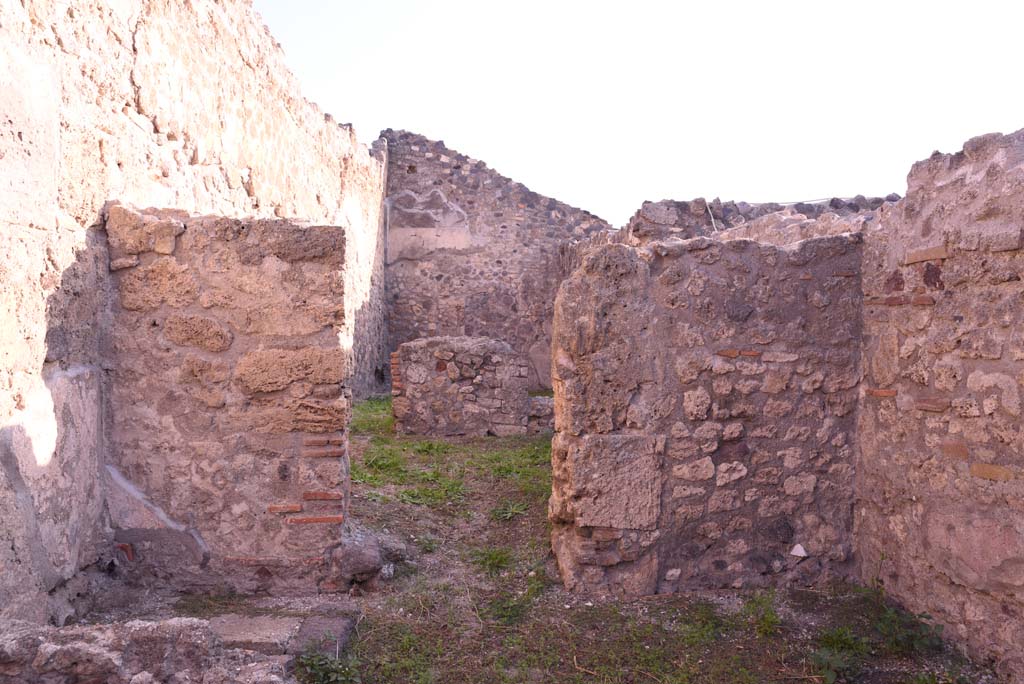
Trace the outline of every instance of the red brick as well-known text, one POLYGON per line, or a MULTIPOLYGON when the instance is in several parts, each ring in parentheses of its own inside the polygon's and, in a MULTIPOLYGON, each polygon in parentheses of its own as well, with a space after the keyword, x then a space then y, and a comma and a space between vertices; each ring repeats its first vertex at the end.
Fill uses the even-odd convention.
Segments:
POLYGON ((716 352, 717 355, 732 359, 736 358, 740 355, 740 351, 735 349, 724 349, 716 352))
POLYGON ((977 463, 970 464, 970 472, 973 476, 994 481, 1008 481, 1014 479, 1015 475, 1011 469, 1005 467, 991 464, 977 463))
POLYGON ((912 298, 910 303, 915 306, 933 306, 937 303, 933 297, 926 295, 917 295, 912 298))
POLYGON ((134 562, 135 558, 133 546, 128 543, 116 543, 116 548, 123 553, 127 561, 134 562))
POLYGON ((930 412, 943 412, 950 408, 950 399, 940 396, 923 396, 916 397, 914 406, 918 410, 930 412))
POLYGON ((941 449, 944 455, 955 460, 967 461, 969 456, 969 449, 965 442, 947 442, 942 445, 941 449))
POLYGON ((897 396, 898 392, 896 389, 884 389, 870 388, 866 390, 866 394, 870 396, 885 398, 893 397, 897 396))
POLYGON ((320 436, 318 437, 308 437, 303 440, 303 446, 317 446, 344 445, 346 440, 342 437, 320 436))
POLYGON ((302 494, 302 499, 306 501, 336 501, 344 499, 344 493, 333 491, 309 491, 302 494))
POLYGON ((907 250, 903 261, 904 265, 908 265, 924 261, 936 260, 948 258, 948 254, 945 245, 941 245, 928 248, 915 250, 907 250))
POLYGON ((324 448, 322 449, 304 449, 302 452, 302 456, 309 458, 329 458, 344 457, 348 451, 343 448, 324 448))
POLYGON ((289 524, 319 524, 323 523, 332 524, 339 524, 344 522, 344 515, 324 515, 322 516, 305 516, 289 518, 285 521, 289 524))
POLYGON ((301 512, 304 507, 300 504, 278 504, 274 505, 269 505, 266 510, 271 513, 294 513, 301 512))
POLYGON ((763 354, 759 351, 753 350, 742 350, 738 353, 742 356, 749 357, 759 357, 763 354))

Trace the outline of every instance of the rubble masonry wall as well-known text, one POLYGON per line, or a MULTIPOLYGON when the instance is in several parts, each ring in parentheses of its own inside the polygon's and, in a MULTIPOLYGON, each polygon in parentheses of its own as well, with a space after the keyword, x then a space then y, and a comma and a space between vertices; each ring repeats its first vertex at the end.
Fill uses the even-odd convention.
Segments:
POLYGON ((707 238, 653 242, 640 247, 617 244, 596 247, 561 287, 555 307, 553 353, 556 433, 553 444, 553 490, 550 505, 554 549, 566 584, 573 589, 630 595, 712 586, 756 586, 801 577, 812 580, 848 571, 852 552, 853 436, 859 367, 861 242, 858 235, 811 239, 787 250, 744 240, 721 242, 707 238), (791 555, 796 544, 810 557, 791 555))
POLYGON ((484 336, 505 341, 530 363, 530 389, 550 388, 550 340, 554 297, 561 279, 568 274, 560 260, 560 244, 611 228, 607 223, 589 213, 535 193, 488 168, 485 164, 418 135, 389 130, 383 132, 389 151, 387 196, 388 210, 387 299, 390 348, 421 337, 448 336, 484 336))
POLYGON ((400 344, 393 356, 393 407, 398 433, 428 435, 505 435, 526 434, 529 428, 528 364, 504 341, 478 337, 433 337, 400 344))
POLYGON ((190 216, 175 210, 137 212, 122 205, 113 205, 106 221, 115 286, 109 399, 110 456, 104 472, 115 541, 132 545, 132 561, 175 584, 217 584, 241 590, 281 591, 301 583, 312 589, 323 574, 329 548, 339 542, 348 502, 347 428, 352 397, 346 372, 351 352, 338 341, 344 328, 344 232, 337 226, 299 225, 279 219, 245 220, 190 216))
POLYGON ((1024 430, 1021 418, 1021 390, 1024 380, 1024 131, 1007 136, 992 135, 970 140, 958 154, 934 156, 912 167, 906 199, 882 212, 878 227, 865 233, 864 286, 864 389, 858 429, 856 552, 863 581, 881 580, 887 591, 916 612, 926 612, 947 626, 947 634, 970 646, 975 656, 996 656, 1003 671, 1024 678, 1024 452, 1024 430))
POLYGON ((54 3, 30 0, 0 3, 0 150, 4 171, 0 180, 0 321, 0 496, 0 616, 62 621, 70 611, 63 594, 78 592, 67 581, 111 547, 100 486, 106 447, 104 416, 109 287, 106 242, 99 228, 103 205, 114 198, 139 206, 159 206, 222 216, 293 217, 346 229, 347 326, 361 371, 353 383, 357 392, 382 378, 386 364, 383 317, 383 150, 373 153, 359 145, 350 127, 340 125, 302 97, 278 46, 248 2, 199 0, 54 3))

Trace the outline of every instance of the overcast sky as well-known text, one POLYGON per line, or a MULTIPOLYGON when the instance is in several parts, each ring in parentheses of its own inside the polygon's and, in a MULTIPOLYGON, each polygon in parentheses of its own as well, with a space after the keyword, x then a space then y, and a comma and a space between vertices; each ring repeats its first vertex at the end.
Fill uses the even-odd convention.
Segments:
POLYGON ((353 123, 361 140, 370 143, 383 128, 408 129, 439 140, 537 191, 591 211, 620 226, 644 200, 714 198, 754 201, 797 201, 833 196, 904 194, 909 165, 936 150, 955 151, 970 137, 992 131, 1010 132, 1024 127, 1024 2, 813 1, 687 2, 524 0, 497 3, 484 0, 255 0, 254 4, 281 45, 307 96, 340 121, 353 123))

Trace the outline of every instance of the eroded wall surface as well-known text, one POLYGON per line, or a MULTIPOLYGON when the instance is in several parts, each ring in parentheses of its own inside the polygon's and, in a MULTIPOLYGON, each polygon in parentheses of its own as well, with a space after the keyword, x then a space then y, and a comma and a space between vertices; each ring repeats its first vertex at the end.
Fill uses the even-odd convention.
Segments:
MULTIPOLYGON (((381 204, 384 160, 358 144, 351 129, 337 124, 301 96, 279 48, 247 1, 169 0, 85 3, 2 0, 0 4, 0 146, 0 321, 0 445, 5 463, 0 490, 0 614, 4 616, 62 619, 66 611, 50 593, 100 552, 92 537, 103 536, 102 498, 97 496, 103 447, 103 326, 107 256, 103 238, 95 233, 104 203, 111 199, 230 216, 291 216, 344 227, 348 236, 347 258, 361 270, 347 269, 347 292, 353 304, 346 313, 354 318, 352 346, 366 358, 386 353, 383 341, 381 204)), ((378 359, 355 385, 367 386, 384 362, 378 359)))
POLYGON ((991 135, 969 141, 959 154, 934 156, 912 167, 906 199, 883 212, 877 230, 867 232, 864 270, 865 388, 860 411, 856 548, 864 581, 880 579, 888 591, 913 610, 928 613, 947 625, 947 634, 971 646, 976 655, 999 657, 1003 669, 1024 680, 1024 435, 1021 417, 1021 387, 1024 382, 1024 247, 1024 131, 1008 136, 991 135))
POLYGON ((559 263, 559 244, 611 228, 608 224, 589 213, 535 193, 492 170, 483 163, 447 148, 444 144, 408 132, 387 130, 381 134, 388 142, 388 216, 387 295, 390 348, 416 338, 437 336, 484 336, 503 340, 529 360, 531 388, 550 387, 550 341, 554 296, 565 273, 559 263))
POLYGON ((110 456, 106 471, 110 512, 117 542, 132 544, 132 559, 180 584, 210 574, 240 589, 280 590, 305 580, 308 587, 323 573, 329 548, 338 544, 348 498, 347 428, 351 398, 346 370, 351 352, 340 343, 344 329, 344 232, 337 226, 300 225, 279 219, 253 220, 195 217, 173 210, 140 212, 114 204, 106 221, 116 293, 113 309, 110 404, 110 456))
POLYGON ((712 586, 756 586, 796 578, 812 581, 848 569, 852 551, 853 433, 859 371, 861 241, 857 235, 813 239, 787 250, 743 240, 724 242, 703 238, 651 242, 642 247, 614 244, 597 247, 561 286, 555 308, 553 354, 556 432, 553 444, 553 489, 550 505, 554 550, 566 585, 577 590, 630 595, 712 586))

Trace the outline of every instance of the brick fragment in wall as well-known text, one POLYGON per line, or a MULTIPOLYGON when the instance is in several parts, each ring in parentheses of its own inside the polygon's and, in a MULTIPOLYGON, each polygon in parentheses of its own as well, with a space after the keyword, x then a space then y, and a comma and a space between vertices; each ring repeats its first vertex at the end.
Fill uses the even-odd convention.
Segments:
POLYGON ((558 429, 553 448, 553 492, 549 508, 556 556, 566 585, 576 590, 616 594, 724 586, 746 586, 820 580, 850 573, 853 519, 852 443, 860 373, 861 303, 858 278, 836 278, 834 273, 860 273, 862 238, 856 234, 810 239, 785 249, 740 240, 724 242, 703 237, 606 245, 592 250, 561 288, 555 307, 553 354, 558 429), (593 554, 582 541, 592 527, 639 530, 649 535, 639 553, 593 554), (815 560, 809 565, 788 553, 799 542, 815 560), (826 447, 815 450, 803 440, 812 435, 826 447), (638 481, 618 484, 619 472, 638 481))

